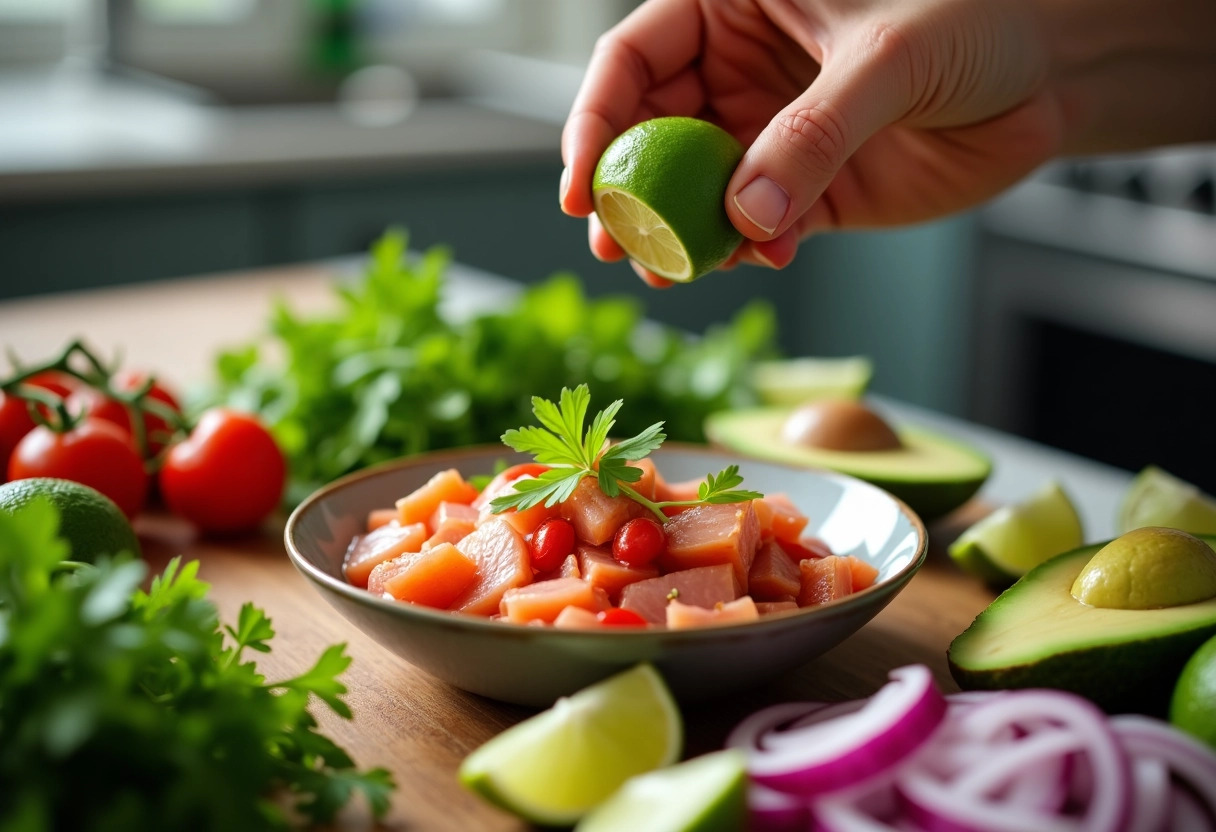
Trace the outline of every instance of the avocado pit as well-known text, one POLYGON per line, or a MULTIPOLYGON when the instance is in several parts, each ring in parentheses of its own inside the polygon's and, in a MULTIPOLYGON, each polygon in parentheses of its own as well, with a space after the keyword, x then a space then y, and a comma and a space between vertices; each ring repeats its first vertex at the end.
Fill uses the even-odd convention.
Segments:
POLYGON ((1216 598, 1216 551, 1195 536, 1179 530, 1161 527, 1144 527, 1129 532, 1110 542, 1095 554, 1077 576, 1071 587, 1071 595, 1082 603, 1094 607, 1135 610, 1158 609, 1196 603, 1216 598))
POLYGON ((899 450, 902 444, 897 434, 879 415, 857 400, 826 399, 804 405, 794 410, 783 424, 781 434, 783 442, 791 445, 829 450, 855 452, 899 450))

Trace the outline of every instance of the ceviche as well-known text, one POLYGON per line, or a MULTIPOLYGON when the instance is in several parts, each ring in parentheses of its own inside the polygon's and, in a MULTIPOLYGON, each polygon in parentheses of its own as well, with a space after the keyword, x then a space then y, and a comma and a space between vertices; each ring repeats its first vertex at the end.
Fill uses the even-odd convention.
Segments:
POLYGON ((763 615, 826 603, 869 587, 879 574, 873 566, 855 557, 834 555, 824 542, 803 534, 809 522, 785 493, 762 494, 746 489, 735 464, 700 481, 668 482, 648 456, 663 443, 662 421, 622 442, 608 442, 619 400, 587 421, 590 394, 585 384, 573 390, 563 389, 558 403, 534 397, 533 410, 540 424, 506 432, 502 441, 512 449, 533 455, 535 461, 507 467, 479 489, 455 469, 443 470, 392 506, 370 511, 365 532, 351 540, 343 568, 348 582, 385 598, 515 623, 581 628, 663 626, 677 628, 753 620, 763 615))

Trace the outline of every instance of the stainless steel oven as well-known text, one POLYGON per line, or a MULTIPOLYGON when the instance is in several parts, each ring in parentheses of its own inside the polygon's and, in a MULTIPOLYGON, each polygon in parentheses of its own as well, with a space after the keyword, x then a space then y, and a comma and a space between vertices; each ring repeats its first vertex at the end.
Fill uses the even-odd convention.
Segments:
POLYGON ((1126 157, 1054 164, 981 211, 981 240, 974 298, 969 407, 973 419, 1131 470, 1155 462, 1213 493, 1216 486, 1216 147, 1197 147, 1126 157))

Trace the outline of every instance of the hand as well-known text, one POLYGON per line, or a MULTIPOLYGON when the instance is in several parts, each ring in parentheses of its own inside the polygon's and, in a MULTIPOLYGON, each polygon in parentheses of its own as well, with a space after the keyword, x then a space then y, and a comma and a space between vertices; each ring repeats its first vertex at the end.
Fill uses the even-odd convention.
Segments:
MULTIPOLYGON (((589 216, 590 249, 599 259, 613 261, 625 255, 592 215, 591 179, 597 160, 612 139, 637 122, 661 115, 692 115, 716 122, 749 148, 728 186, 725 206, 730 219, 746 238, 725 266, 745 261, 782 269, 793 260, 799 239, 815 231, 912 223, 965 209, 999 192, 1060 151, 1064 142, 1064 121, 1058 101, 1046 89, 1050 61, 1037 19, 1024 0, 721 0, 650 0, 600 39, 563 133, 562 209, 573 216, 589 216)), ((670 283, 635 266, 640 275, 654 286, 670 283)))

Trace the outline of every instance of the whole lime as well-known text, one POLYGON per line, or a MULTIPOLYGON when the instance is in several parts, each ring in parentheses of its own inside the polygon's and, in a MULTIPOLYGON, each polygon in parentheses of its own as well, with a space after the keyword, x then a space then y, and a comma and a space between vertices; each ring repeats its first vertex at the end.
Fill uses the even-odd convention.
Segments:
POLYGON ((114 555, 124 552, 137 556, 141 554, 139 542, 132 527, 116 504, 93 488, 67 480, 51 478, 26 478, 0 485, 0 512, 13 513, 40 496, 47 499, 58 509, 60 516, 59 535, 71 546, 71 558, 77 561, 94 562, 102 555, 114 555))
POLYGON ((1184 667, 1175 685, 1170 708, 1170 721, 1180 729, 1187 732, 1216 749, 1216 636, 1200 646, 1184 667))
POLYGON ((743 238, 725 214, 725 190, 743 154, 743 147, 733 136, 710 122, 688 117, 665 117, 642 122, 623 133, 605 150, 594 173, 593 196, 598 218, 606 230, 633 260, 652 272, 677 282, 689 282, 715 269, 733 253, 743 238))

